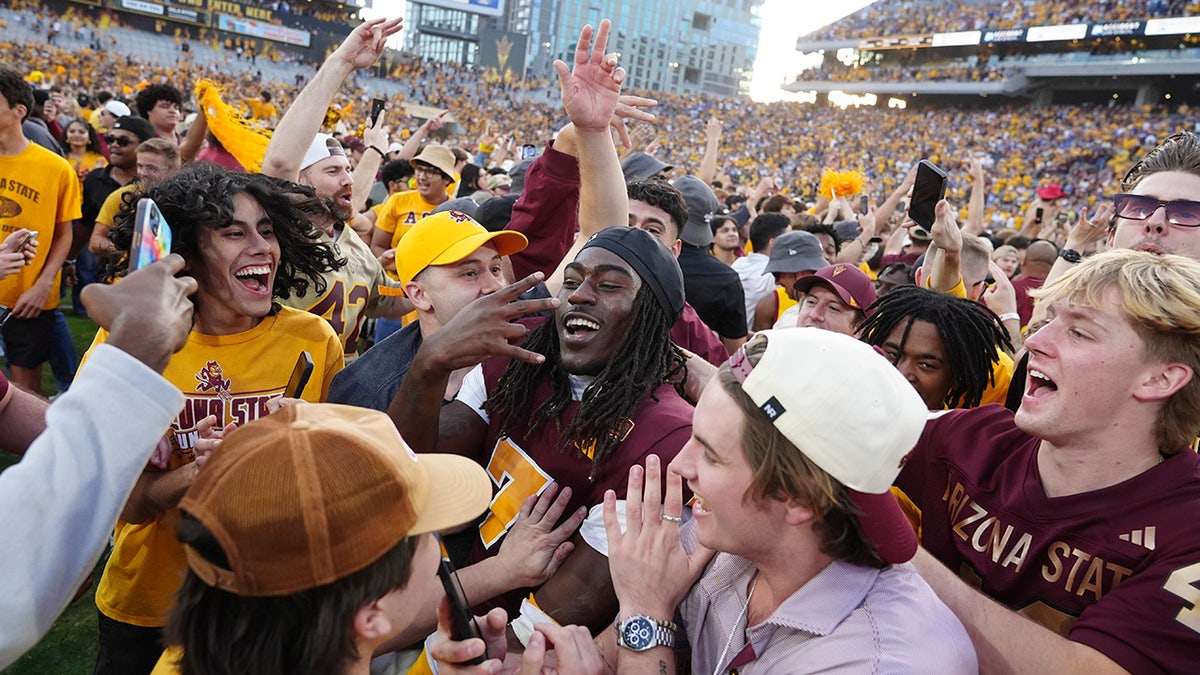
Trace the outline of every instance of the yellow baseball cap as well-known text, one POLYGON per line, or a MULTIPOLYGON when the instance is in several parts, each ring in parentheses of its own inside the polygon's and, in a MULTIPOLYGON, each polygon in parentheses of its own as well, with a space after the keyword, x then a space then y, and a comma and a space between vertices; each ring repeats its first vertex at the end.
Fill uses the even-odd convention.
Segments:
POLYGON ((428 266, 451 264, 463 259, 485 244, 491 244, 500 255, 509 255, 523 250, 528 244, 527 238, 520 232, 505 230, 490 232, 462 211, 450 210, 425 217, 417 222, 403 237, 397 245, 395 259, 399 278, 402 283, 407 283, 428 266))

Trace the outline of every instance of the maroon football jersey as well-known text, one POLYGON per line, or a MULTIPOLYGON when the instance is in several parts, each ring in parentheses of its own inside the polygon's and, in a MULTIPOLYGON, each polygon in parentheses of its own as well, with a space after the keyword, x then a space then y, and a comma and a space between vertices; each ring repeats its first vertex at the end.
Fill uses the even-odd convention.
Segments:
MULTIPOLYGON (((560 430, 567 427, 579 408, 579 402, 570 403, 556 425, 552 422, 542 424, 531 436, 499 437, 497 420, 490 422, 485 467, 493 482, 495 496, 479 527, 479 535, 468 558, 468 565, 497 554, 504 536, 516 518, 522 503, 529 495, 538 493, 550 482, 571 487, 572 495, 564 515, 568 516, 581 506, 589 508, 603 503, 605 491, 612 488, 621 499, 625 496, 629 468, 644 463, 648 454, 658 455, 665 467, 690 438, 693 409, 670 385, 663 384, 637 408, 630 424, 623 429, 624 439, 610 455, 594 467, 588 449, 562 447, 560 430)), ((493 391, 507 364, 508 359, 493 359, 483 364, 484 379, 489 392, 493 391)), ((511 617, 530 589, 520 589, 479 607, 504 606, 511 617)), ((532 408, 536 410, 551 394, 551 386, 544 381, 539 384, 532 408)))
POLYGON ((1069 638, 1092 647, 1131 672, 1188 672, 1196 668, 1200 645, 1200 460, 1193 451, 1180 452, 1130 480, 1101 490, 1056 498, 1045 496, 1036 462, 1039 440, 1015 428, 1012 411, 995 404, 976 409, 950 411, 931 421, 896 483, 922 511, 922 544, 937 558, 985 594, 1069 638))

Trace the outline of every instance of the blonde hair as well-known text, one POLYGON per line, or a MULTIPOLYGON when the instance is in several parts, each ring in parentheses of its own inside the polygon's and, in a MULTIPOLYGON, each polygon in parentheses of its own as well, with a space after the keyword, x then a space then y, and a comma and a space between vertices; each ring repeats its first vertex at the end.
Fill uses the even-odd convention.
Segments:
POLYGON ((1159 410, 1156 426, 1156 439, 1163 454, 1170 455, 1190 445, 1200 427, 1200 351, 1200 262, 1178 255, 1163 255, 1130 250, 1115 250, 1092 257, 1040 290, 1030 292, 1030 296, 1042 303, 1067 302, 1092 307, 1101 307, 1110 290, 1115 288, 1122 309, 1143 342, 1142 355, 1146 360, 1184 365, 1192 370, 1192 376, 1182 388, 1167 399, 1159 410))

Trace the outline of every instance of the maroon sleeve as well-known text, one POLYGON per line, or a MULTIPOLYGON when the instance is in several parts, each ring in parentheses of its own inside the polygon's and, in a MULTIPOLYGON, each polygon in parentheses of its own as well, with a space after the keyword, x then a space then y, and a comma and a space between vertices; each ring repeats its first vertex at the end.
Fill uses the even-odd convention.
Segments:
POLYGON ((578 214, 580 179, 577 158, 555 150, 548 144, 545 151, 528 167, 523 191, 513 207, 512 217, 507 229, 521 232, 528 238, 529 244, 526 249, 510 257, 515 279, 521 279, 538 270, 549 276, 557 267, 572 245, 578 228, 578 214))
POLYGON ((715 366, 719 366, 728 359, 729 354, 717 335, 711 328, 704 324, 690 304, 685 303, 683 312, 679 320, 675 322, 670 332, 670 338, 677 345, 699 356, 715 366))

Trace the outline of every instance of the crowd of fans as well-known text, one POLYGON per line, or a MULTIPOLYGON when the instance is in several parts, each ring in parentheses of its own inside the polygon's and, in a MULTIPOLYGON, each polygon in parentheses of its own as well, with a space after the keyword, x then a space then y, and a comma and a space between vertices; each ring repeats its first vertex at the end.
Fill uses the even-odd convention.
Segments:
POLYGON ((859 11, 807 35, 804 39, 813 41, 830 40, 855 40, 866 37, 963 31, 1080 23, 1091 23, 1193 15, 1200 6, 1195 0, 1136 0, 1115 2, 1076 2, 1072 0, 1055 0, 1044 2, 1033 0, 927 0, 916 2, 905 0, 880 0, 859 11))
MULTIPOLYGON (((880 200, 918 158, 929 157, 952 170, 951 195, 962 195, 965 180, 953 170, 971 157, 983 158, 989 174, 988 221, 1002 224, 1017 224, 1036 187, 1049 182, 1062 184, 1076 207, 1091 206, 1096 196, 1110 190, 1115 177, 1144 146, 1187 123, 1188 108, 1141 110, 1124 106, 1050 106, 1035 108, 1020 102, 986 108, 920 107, 898 110, 879 107, 841 108, 783 102, 770 104, 635 91, 658 99, 656 123, 644 126, 640 150, 654 142, 657 156, 685 171, 697 169, 704 149, 706 124, 711 117, 726 121, 717 173, 725 185, 749 193, 764 177, 793 198, 814 202, 821 173, 828 168, 863 171, 873 195, 880 200)), ((389 122, 395 141, 402 142, 423 120, 402 115, 406 103, 450 111, 458 124, 437 136, 476 155, 476 140, 491 121, 500 123, 499 142, 517 150, 526 143, 541 147, 564 123, 554 87, 544 80, 488 83, 480 68, 398 57, 389 62, 389 78, 402 84, 401 92, 388 97, 389 122)), ((247 91, 242 70, 254 68, 247 62, 204 66, 186 61, 169 66, 142 63, 136 56, 109 51, 87 55, 43 44, 3 45, 19 62, 33 64, 43 79, 38 86, 58 85, 67 95, 67 117, 79 95, 107 91, 126 101, 148 83, 188 83, 206 77, 222 85, 230 97, 254 98, 261 90, 271 91, 278 109, 284 111, 299 89, 298 82, 266 82, 247 91)), ((370 107, 372 80, 353 79, 334 103, 343 113, 344 130, 356 136, 370 107)), ((187 100, 184 113, 196 110, 194 100, 187 100)), ((941 72, 934 68, 929 77, 940 80, 941 72)))

